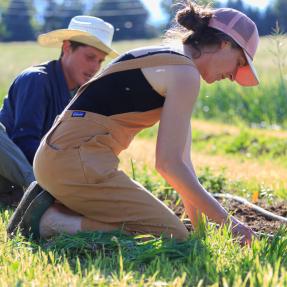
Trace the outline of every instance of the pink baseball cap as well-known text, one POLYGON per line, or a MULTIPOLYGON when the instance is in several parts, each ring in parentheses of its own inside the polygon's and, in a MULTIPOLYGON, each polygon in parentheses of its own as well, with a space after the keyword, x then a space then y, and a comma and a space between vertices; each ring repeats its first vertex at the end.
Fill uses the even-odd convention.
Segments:
POLYGON ((209 27, 219 30, 231 37, 238 45, 242 48, 247 60, 248 65, 238 68, 238 70, 235 79, 236 82, 243 86, 255 86, 259 84, 259 80, 253 63, 253 59, 259 43, 259 36, 257 28, 255 23, 248 17, 244 14, 237 10, 229 8, 222 8, 213 10, 213 15, 209 22, 209 27))

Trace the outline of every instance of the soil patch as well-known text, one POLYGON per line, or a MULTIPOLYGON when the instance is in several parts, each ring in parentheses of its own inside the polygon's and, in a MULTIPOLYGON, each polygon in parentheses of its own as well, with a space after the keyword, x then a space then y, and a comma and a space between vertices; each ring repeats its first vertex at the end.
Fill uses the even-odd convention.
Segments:
MULTIPOLYGON (((279 227, 287 226, 286 224, 279 221, 271 219, 245 205, 228 199, 220 200, 218 201, 233 215, 241 221, 245 223, 255 231, 257 232, 264 233, 273 234, 277 232, 281 228, 279 227)), ((282 202, 276 202, 271 205, 264 202, 259 202, 257 205, 275 214, 285 217, 287 217, 287 200, 282 202)), ((174 206, 173 207, 171 203, 171 207, 180 218, 183 212, 183 205, 174 206)), ((185 221, 186 226, 190 231, 191 227, 189 221, 185 221)))
MULTIPOLYGON (((229 211, 236 217, 243 222, 244 222, 256 232, 262 232, 272 234, 276 233, 278 230, 286 224, 281 222, 277 220, 271 219, 243 204, 236 202, 228 200, 224 200, 221 202, 225 208, 229 211)), ((279 215, 283 217, 287 217, 287 201, 283 202, 280 202, 269 205, 264 202, 259 202, 257 205, 275 214, 279 215)))

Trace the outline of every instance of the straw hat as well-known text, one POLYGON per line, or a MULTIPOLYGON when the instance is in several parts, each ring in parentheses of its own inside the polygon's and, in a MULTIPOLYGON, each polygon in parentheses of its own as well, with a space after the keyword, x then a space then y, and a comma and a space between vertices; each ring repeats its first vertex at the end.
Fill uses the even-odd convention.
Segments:
POLYGON ((110 23, 106 22, 99 18, 90 16, 74 16, 71 20, 67 29, 61 29, 52 31, 38 36, 38 42, 41 46, 50 47, 61 47, 64 40, 69 40, 74 41, 88 45, 96 48, 108 54, 109 57, 114 58, 118 56, 117 52, 111 48, 111 45, 114 32, 114 27, 110 23))

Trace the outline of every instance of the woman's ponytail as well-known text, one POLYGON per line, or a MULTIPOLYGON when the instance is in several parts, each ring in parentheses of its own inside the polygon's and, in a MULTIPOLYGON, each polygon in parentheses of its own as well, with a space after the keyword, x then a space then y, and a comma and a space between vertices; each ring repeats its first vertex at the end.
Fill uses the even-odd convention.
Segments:
POLYGON ((189 1, 188 2, 185 7, 177 12, 176 15, 175 19, 178 24, 182 26, 188 30, 192 31, 195 33, 199 33, 208 27, 208 25, 209 21, 212 16, 212 10, 207 8, 204 8, 196 4, 189 1))

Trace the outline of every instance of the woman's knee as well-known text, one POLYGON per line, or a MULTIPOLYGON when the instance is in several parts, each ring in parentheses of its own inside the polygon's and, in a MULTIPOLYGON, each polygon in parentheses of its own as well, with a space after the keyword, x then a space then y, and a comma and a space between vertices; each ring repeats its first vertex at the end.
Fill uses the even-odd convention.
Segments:
POLYGON ((188 231, 182 223, 183 226, 180 226, 176 227, 172 235, 173 238, 179 241, 183 241, 187 239, 189 233, 188 231))

